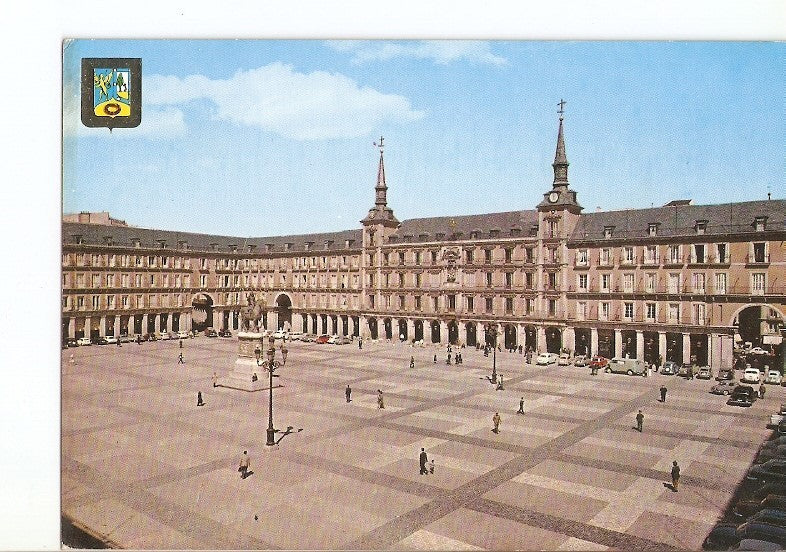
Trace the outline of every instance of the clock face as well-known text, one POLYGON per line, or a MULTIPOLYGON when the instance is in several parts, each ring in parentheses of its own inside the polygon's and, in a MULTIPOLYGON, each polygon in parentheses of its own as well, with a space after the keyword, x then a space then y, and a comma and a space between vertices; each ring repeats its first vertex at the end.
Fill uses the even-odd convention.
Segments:
POLYGON ((376 214, 376 213, 377 212, 373 211, 369 213, 369 217, 373 219, 374 217, 375 219, 376 214))
POLYGON ((556 192, 551 192, 549 195, 549 201, 553 203, 557 201, 559 198, 559 194, 556 192))

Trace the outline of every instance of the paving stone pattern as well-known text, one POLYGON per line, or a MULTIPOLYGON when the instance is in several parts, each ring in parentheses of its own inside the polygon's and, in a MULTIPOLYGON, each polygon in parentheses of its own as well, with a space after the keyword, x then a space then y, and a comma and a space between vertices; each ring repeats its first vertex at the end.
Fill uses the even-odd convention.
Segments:
POLYGON ((212 386, 213 371, 220 377, 230 371, 236 357, 237 340, 201 337, 184 341, 185 365, 179 365, 177 341, 70 349, 62 354, 62 515, 114 546, 137 549, 420 549, 633 550, 697 549, 727 504, 768 432, 767 417, 783 401, 786 390, 770 385, 766 398, 748 409, 725 406, 725 398, 708 394, 712 382, 657 375, 647 378, 603 374, 592 377, 586 368, 530 366, 518 353, 497 353, 497 370, 504 375, 505 391, 490 384, 491 358, 465 348, 463 365, 445 365, 443 347, 412 348, 396 343, 364 341, 364 347, 290 343, 287 365, 279 370, 273 399, 276 428, 294 427, 276 446, 266 447, 268 390, 253 393, 212 386), (419 475, 418 454, 422 446, 435 461, 435 474, 419 475), (679 493, 668 490, 671 461, 677 459, 683 471, 679 493), (252 476, 241 480, 238 467, 243 450, 250 452, 252 476), (645 415, 643 434, 635 430, 635 414, 641 408, 645 415), (669 389, 666 403, 657 402, 658 389, 664 381, 669 389), (502 416, 499 434, 491 432, 494 412, 502 416), (385 409, 377 408, 377 388, 385 394, 385 409), (352 402, 345 402, 345 385, 352 386, 352 402), (525 415, 515 413, 523 395, 525 415), (198 390, 207 404, 196 407, 198 390), (409 369, 410 354, 415 356, 416 368, 409 369))

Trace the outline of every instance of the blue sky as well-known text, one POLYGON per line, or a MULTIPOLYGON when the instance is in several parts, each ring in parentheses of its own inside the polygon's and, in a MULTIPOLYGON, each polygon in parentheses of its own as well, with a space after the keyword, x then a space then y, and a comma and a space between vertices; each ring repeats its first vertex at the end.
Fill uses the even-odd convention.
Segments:
POLYGON ((67 43, 64 52, 63 212, 105 211, 136 226, 240 236, 280 235, 356 228, 373 203, 378 154, 372 143, 384 134, 388 200, 398 219, 532 209, 550 187, 560 98, 566 99, 565 135, 571 185, 586 210, 646 207, 688 197, 699 203, 738 201, 782 197, 786 173, 786 44, 738 42, 294 41, 155 40, 135 41, 84 40, 67 43), (143 61, 143 123, 138 129, 86 129, 79 120, 79 66, 81 57, 140 57, 143 61))

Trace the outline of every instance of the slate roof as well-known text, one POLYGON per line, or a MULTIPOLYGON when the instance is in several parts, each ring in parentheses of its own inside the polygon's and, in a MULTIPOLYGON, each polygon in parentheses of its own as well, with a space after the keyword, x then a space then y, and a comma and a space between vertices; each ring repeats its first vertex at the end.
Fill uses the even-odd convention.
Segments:
POLYGON ((786 231, 786 200, 765 200, 711 205, 680 205, 641 209, 587 213, 582 214, 568 242, 603 239, 605 226, 614 226, 612 239, 644 238, 649 236, 649 223, 659 223, 657 237, 692 236, 696 234, 696 221, 706 221, 705 234, 709 235, 754 233, 753 223, 756 216, 767 216, 766 231, 786 231))
POLYGON ((455 234, 461 234, 454 239, 470 239, 471 232, 479 232, 477 239, 488 239, 492 237, 492 230, 498 230, 497 237, 520 237, 530 235, 530 228, 537 223, 538 218, 536 210, 524 210, 476 215, 462 215, 411 219, 403 221, 397 232, 398 242, 419 242, 438 241, 438 234, 444 234, 444 239, 450 239, 455 234), (413 236, 409 241, 405 236, 413 236), (519 229, 518 235, 514 229, 519 229))

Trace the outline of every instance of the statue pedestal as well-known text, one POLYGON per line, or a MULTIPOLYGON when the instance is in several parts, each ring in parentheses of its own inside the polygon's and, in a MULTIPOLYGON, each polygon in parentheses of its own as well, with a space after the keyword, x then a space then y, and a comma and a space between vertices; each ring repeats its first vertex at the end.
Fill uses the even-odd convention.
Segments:
POLYGON ((256 391, 268 389, 269 380, 264 369, 258 365, 254 349, 258 348, 262 351, 263 359, 265 350, 262 333, 252 332, 238 332, 238 355, 232 371, 225 376, 217 379, 217 386, 231 388, 246 391, 256 391), (253 381, 253 374, 257 374, 257 380, 253 381))

